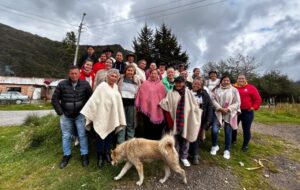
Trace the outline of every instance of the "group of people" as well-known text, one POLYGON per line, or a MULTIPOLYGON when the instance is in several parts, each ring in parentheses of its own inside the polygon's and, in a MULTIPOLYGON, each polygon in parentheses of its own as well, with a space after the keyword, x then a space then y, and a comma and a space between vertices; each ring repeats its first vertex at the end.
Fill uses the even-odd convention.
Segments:
POLYGON ((94 48, 90 46, 78 65, 70 68, 69 73, 69 78, 60 82, 56 88, 52 98, 52 103, 56 112, 60 117, 60 124, 62 135, 63 158, 60 164, 60 168, 66 167, 71 157, 71 148, 72 136, 78 136, 82 163, 85 168, 89 163, 88 150, 88 138, 86 130, 95 132, 97 156, 97 165, 100 169, 106 161, 111 163, 110 152, 111 148, 135 137, 140 137, 155 140, 161 139, 164 134, 169 133, 174 135, 177 150, 182 164, 186 167, 190 166, 190 161, 194 164, 199 164, 199 145, 206 139, 205 132, 211 128, 212 142, 211 155, 216 155, 219 149, 218 137, 220 129, 224 127, 225 141, 223 157, 230 160, 230 150, 232 143, 236 143, 238 124, 242 122, 243 134, 243 142, 242 151, 247 153, 251 134, 251 126, 254 116, 254 111, 260 108, 261 98, 256 88, 248 83, 244 74, 239 75, 234 85, 228 76, 222 76, 219 80, 217 71, 210 71, 208 81, 201 76, 200 68, 193 69, 193 74, 189 76, 184 64, 180 64, 177 69, 168 66, 161 62, 157 68, 156 63, 150 63, 146 70, 147 61, 143 59, 135 63, 135 54, 128 54, 124 62, 122 52, 117 52, 115 58, 112 58, 113 51, 106 48, 97 60, 94 54, 94 48))

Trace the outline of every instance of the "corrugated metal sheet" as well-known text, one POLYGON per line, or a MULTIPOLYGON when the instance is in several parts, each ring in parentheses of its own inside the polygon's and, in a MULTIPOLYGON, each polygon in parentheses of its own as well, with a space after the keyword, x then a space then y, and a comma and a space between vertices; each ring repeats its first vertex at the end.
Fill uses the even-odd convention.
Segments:
MULTIPOLYGON (((15 77, 8 77, 0 76, 0 85, 3 84, 12 84, 27 85, 31 85, 46 86, 45 81, 47 79, 41 78, 31 78, 15 77)), ((63 79, 56 79, 51 82, 52 83, 56 82, 54 81, 59 81, 63 79)), ((53 86, 52 84, 51 86, 53 86)))

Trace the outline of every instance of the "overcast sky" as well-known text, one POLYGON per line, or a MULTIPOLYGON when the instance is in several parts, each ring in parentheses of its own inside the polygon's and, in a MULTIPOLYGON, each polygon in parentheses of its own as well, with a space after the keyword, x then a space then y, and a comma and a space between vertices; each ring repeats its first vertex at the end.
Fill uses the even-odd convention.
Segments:
POLYGON ((77 31, 83 12, 87 13, 84 22, 84 28, 81 39, 81 44, 103 45, 108 44, 121 44, 124 48, 132 50, 132 41, 146 22, 152 28, 159 27, 163 22, 171 27, 179 42, 189 55, 192 68, 199 67, 208 61, 215 61, 239 54, 254 56, 261 66, 258 70, 261 73, 274 69, 280 70, 294 80, 300 80, 300 0, 294 0, 168 0, 113 0, 109 1, 103 0, 28 0, 0 0, 1 23, 54 40, 60 41, 64 38, 67 31, 77 31))

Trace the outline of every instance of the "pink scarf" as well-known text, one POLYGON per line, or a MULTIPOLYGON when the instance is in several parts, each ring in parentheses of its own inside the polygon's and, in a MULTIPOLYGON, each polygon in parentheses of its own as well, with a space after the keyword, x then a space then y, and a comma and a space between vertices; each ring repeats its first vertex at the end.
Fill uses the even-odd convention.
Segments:
POLYGON ((149 80, 145 80, 142 84, 137 94, 135 105, 139 111, 148 116, 151 122, 155 124, 159 124, 163 122, 164 121, 163 110, 160 108, 159 103, 162 99, 166 97, 166 93, 167 93, 163 84, 158 80, 154 82, 149 80))

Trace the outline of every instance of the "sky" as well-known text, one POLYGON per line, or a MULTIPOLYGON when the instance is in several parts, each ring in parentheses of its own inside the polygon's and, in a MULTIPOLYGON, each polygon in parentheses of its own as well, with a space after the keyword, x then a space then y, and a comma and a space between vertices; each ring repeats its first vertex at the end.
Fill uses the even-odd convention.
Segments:
POLYGON ((146 22, 153 30, 163 23, 170 27, 184 50, 189 54, 190 68, 199 67, 209 61, 216 61, 240 54, 254 56, 260 67, 256 70, 261 74, 273 70, 277 70, 287 75, 291 80, 300 80, 300 0, 294 0, 178 0, 113 0, 109 1, 101 0, 53 0, 49 1, 39 0, 0 0, 0 23, 54 40, 62 41, 68 31, 78 31, 78 26, 84 13, 86 13, 80 44, 98 45, 119 44, 128 50, 132 50, 132 41, 138 34, 146 22))

